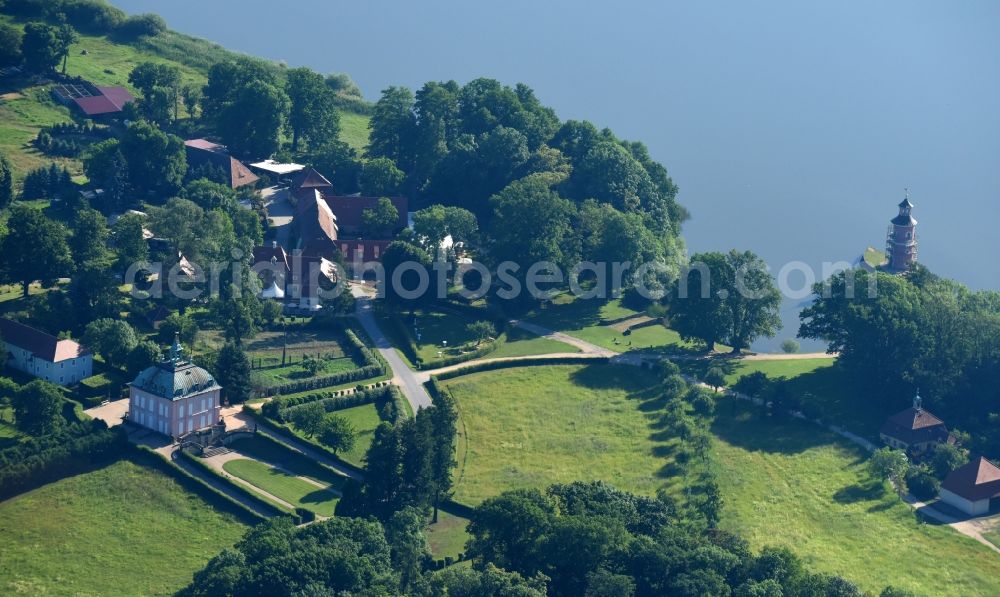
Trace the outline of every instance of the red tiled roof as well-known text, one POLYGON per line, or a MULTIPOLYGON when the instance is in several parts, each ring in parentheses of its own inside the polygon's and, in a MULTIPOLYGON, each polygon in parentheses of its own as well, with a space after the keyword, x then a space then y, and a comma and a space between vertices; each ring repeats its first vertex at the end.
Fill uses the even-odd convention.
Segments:
MULTIPOLYGON (((364 211, 375 207, 379 199, 378 197, 346 196, 341 196, 324 193, 323 198, 336 216, 338 225, 342 230, 357 230, 362 228, 364 211)), ((406 227, 408 223, 408 199, 404 197, 390 197, 389 199, 397 209, 399 218, 394 233, 406 227)))
POLYGON ((971 501, 1000 497, 1000 469, 985 458, 981 457, 951 472, 942 484, 942 488, 971 501))
POLYGON ((98 86, 99 94, 87 97, 76 98, 73 100, 84 113, 89 116, 93 116, 103 114, 120 112, 126 104, 135 100, 134 96, 122 87, 112 86, 108 87, 98 86))
POLYGON ((225 146, 203 139, 191 139, 185 141, 186 152, 189 166, 197 167, 208 162, 211 166, 221 169, 228 175, 230 187, 234 189, 246 185, 256 183, 260 178, 251 172, 248 167, 238 160, 230 156, 225 146))
POLYGON ((316 241, 327 243, 338 238, 339 221, 326 202, 321 199, 319 191, 313 190, 301 198, 297 207, 297 212, 294 218, 298 231, 299 238, 303 245, 316 241))
POLYGON ((341 239, 334 243, 338 250, 343 254, 345 263, 349 267, 355 260, 359 260, 363 262, 380 261, 386 249, 392 240, 341 239))
POLYGON ((0 337, 6 342, 30 352, 36 357, 51 362, 58 362, 86 355, 90 352, 73 340, 61 340, 51 335, 21 323, 4 318, 0 318, 0 337))
POLYGON ((319 189, 332 190, 332 185, 329 180, 313 168, 309 168, 296 175, 291 184, 291 187, 296 190, 305 189, 319 189))
POLYGON ((931 413, 921 408, 910 407, 888 418, 881 428, 880 433, 908 444, 936 441, 945 442, 949 436, 947 428, 943 422, 931 413))

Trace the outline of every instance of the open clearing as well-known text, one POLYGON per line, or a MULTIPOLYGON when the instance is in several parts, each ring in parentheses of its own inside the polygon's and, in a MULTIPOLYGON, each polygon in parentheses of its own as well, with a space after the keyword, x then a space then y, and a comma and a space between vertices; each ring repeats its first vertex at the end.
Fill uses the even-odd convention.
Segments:
POLYGON ((460 413, 455 496, 456 501, 472 505, 508 489, 531 487, 543 488, 551 484, 600 479, 626 490, 648 495, 670 485, 674 469, 670 454, 674 438, 665 437, 658 429, 660 403, 655 375, 632 367, 610 365, 513 368, 472 374, 442 382, 456 399, 460 413))
POLYGON ((238 541, 247 527, 228 515, 221 514, 163 474, 124 460, 101 469, 66 478, 0 503, 0 537, 4 537, 0 565, 0 593, 101 595, 172 594, 190 582, 193 573, 203 567, 211 557, 238 541))
POLYGON ((921 594, 1000 595, 1000 558, 986 547, 946 527, 917 522, 914 513, 884 484, 871 482, 866 469, 866 455, 860 448, 812 424, 800 421, 764 419, 744 404, 720 403, 713 431, 716 435, 713 458, 724 497, 723 526, 741 533, 756 549, 766 545, 785 545, 804 558, 808 566, 824 572, 840 574, 860 584, 863 589, 877 592, 889 584, 914 590, 921 594))

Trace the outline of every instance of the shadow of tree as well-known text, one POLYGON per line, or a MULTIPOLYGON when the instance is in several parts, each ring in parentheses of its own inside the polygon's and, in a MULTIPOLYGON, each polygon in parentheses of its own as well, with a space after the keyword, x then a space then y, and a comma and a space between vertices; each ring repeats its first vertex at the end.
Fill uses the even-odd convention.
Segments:
POLYGON ((742 402, 731 408, 719 408, 710 430, 721 440, 749 451, 759 451, 790 454, 797 453, 822 445, 838 442, 838 438, 831 433, 820 428, 812 423, 789 418, 763 417, 759 411, 742 402))
POLYGON ((882 498, 886 494, 884 483, 877 481, 871 481, 866 483, 858 483, 842 488, 833 494, 834 501, 841 504, 849 504, 864 501, 870 501, 882 498))
POLYGON ((326 502, 337 497, 335 494, 327 490, 318 489, 303 496, 300 500, 301 503, 306 504, 313 504, 326 502))

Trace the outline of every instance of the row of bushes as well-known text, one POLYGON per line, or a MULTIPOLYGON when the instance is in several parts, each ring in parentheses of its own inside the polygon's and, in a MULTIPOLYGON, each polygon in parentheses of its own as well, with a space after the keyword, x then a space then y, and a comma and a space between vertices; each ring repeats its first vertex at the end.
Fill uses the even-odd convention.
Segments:
POLYGON ((128 446, 127 434, 121 429, 108 429, 103 422, 95 421, 91 423, 79 423, 70 425, 57 433, 33 440, 27 440, 0 452, 0 500, 67 476, 79 473, 92 467, 116 459, 128 446))
POLYGON ((477 372, 517 367, 587 363, 594 364, 605 364, 610 361, 610 357, 590 357, 582 356, 570 356, 555 358, 546 358, 542 357, 507 360, 488 361, 474 364, 454 370, 442 372, 431 379, 445 380, 477 372))
POLYGON ((276 397, 266 403, 262 407, 262 412, 268 417, 282 422, 288 420, 286 413, 297 407, 316 402, 322 402, 328 412, 339 410, 374 402, 380 397, 392 390, 389 384, 381 387, 357 390, 332 390, 317 392, 290 397, 276 397))
MULTIPOLYGON (((181 450, 179 456, 206 473, 220 480, 253 503, 258 512, 263 512, 270 516, 290 516, 298 525, 303 522, 300 514, 289 511, 263 499, 259 494, 239 483, 234 482, 222 475, 212 468, 199 457, 193 455, 187 451, 181 450)), ((220 491, 205 485, 230 502, 238 504, 243 508, 251 512, 254 511, 220 491)), ((196 478, 192 476, 192 479, 202 482, 196 478)))
POLYGON ((272 396, 280 394, 290 394, 334 386, 372 378, 384 374, 384 369, 377 365, 370 365, 347 371, 341 372, 325 376, 289 382, 282 384, 262 389, 262 396, 272 396))
POLYGON ((266 425, 276 435, 283 438, 290 443, 298 442, 306 445, 312 450, 326 457, 343 468, 360 474, 364 474, 364 469, 346 461, 320 443, 297 434, 288 424, 267 416, 262 412, 258 412, 250 408, 244 408, 244 413, 258 421, 259 424, 266 425))
POLYGON ((123 11, 102 0, 8 0, 2 4, 4 13, 25 18, 41 18, 59 23, 62 18, 76 29, 91 34, 113 35, 126 39, 136 39, 143 36, 154 36, 166 31, 166 24, 162 17, 152 14, 146 14, 130 16, 123 11))

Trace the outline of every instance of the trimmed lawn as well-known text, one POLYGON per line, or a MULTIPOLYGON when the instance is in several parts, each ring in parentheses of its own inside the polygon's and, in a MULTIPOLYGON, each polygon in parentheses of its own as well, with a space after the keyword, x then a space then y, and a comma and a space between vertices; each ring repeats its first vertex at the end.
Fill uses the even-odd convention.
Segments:
POLYGON ((229 460, 223 464, 223 469, 230 474, 246 481, 289 503, 324 516, 332 516, 339 497, 327 489, 322 489, 304 480, 278 469, 254 460, 245 459, 229 460))
POLYGON ((842 575, 876 594, 889 584, 925 594, 1000 595, 1000 557, 975 541, 945 527, 918 522, 913 512, 883 483, 872 483, 866 469, 865 451, 814 425, 794 420, 763 419, 745 405, 722 402, 712 431, 717 435, 713 457, 725 503, 722 526, 741 533, 756 550, 765 545, 785 545, 804 558, 809 568, 842 575))
POLYGON ((676 484, 676 469, 670 457, 675 440, 661 432, 658 412, 662 406, 654 374, 633 367, 612 365, 569 365, 561 366, 516 368, 471 374, 443 382, 456 399, 460 413, 455 490, 455 500, 472 506, 507 489, 531 487, 544 488, 551 484, 585 480, 604 480, 619 488, 647 495, 676 484))
POLYGON ((496 350, 483 357, 486 358, 515 357, 559 353, 580 353, 579 349, 571 345, 547 338, 539 337, 520 328, 511 327, 506 334, 506 341, 496 350))
POLYGON ((437 558, 443 558, 449 556, 455 558, 465 550, 465 543, 470 538, 466 530, 469 520, 443 511, 439 511, 438 523, 429 524, 425 530, 433 556, 437 558))
POLYGON ((330 485, 336 489, 340 489, 346 479, 338 473, 319 464, 300 453, 265 439, 255 437, 235 441, 229 446, 234 450, 251 457, 288 470, 297 475, 307 477, 322 483, 330 485))
POLYGON ((136 595, 141 594, 172 594, 190 583, 194 572, 201 569, 211 557, 240 539, 247 527, 228 515, 217 512, 196 495, 187 492, 166 475, 123 460, 103 468, 57 481, 0 503, 0 534, 3 538, 3 556, 0 560, 0 594, 136 595))
POLYGON ((340 139, 359 152, 363 152, 367 146, 369 138, 369 133, 368 124, 371 117, 357 113, 344 110, 340 110, 340 139))
POLYGON ((364 466, 364 458, 373 438, 374 431, 381 422, 377 409, 374 404, 370 403, 336 411, 332 413, 345 418, 353 425, 357 433, 354 447, 349 451, 338 454, 344 460, 357 466, 364 466))

